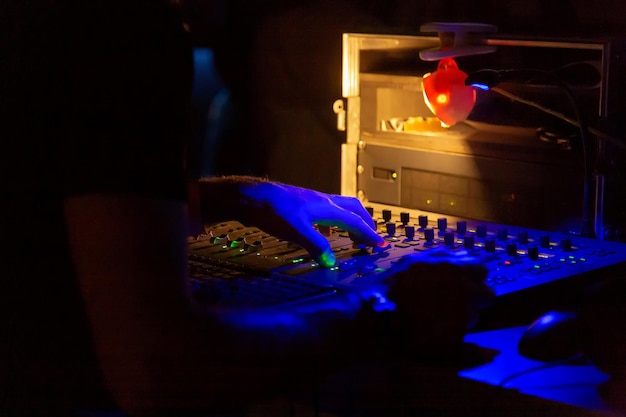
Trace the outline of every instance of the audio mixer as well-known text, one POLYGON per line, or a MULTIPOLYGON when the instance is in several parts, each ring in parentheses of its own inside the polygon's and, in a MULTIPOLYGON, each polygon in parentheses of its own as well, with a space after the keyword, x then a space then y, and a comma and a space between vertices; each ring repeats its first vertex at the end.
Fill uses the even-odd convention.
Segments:
POLYGON ((354 243, 346 232, 336 228, 319 231, 327 236, 338 260, 333 268, 321 268, 300 245, 279 239, 257 228, 247 226, 235 221, 225 222, 207 227, 207 233, 189 240, 189 260, 191 280, 194 294, 201 302, 212 304, 241 305, 260 307, 309 300, 316 297, 332 295, 339 291, 363 288, 375 285, 387 272, 393 272, 394 265, 406 255, 425 256, 437 250, 470 257, 487 266, 488 272, 486 283, 493 288, 498 299, 540 290, 552 284, 595 273, 603 276, 609 270, 626 265, 626 245, 556 232, 550 232, 441 216, 436 214, 375 205, 368 208, 377 224, 377 232, 386 239, 387 246, 374 248, 366 247, 354 243))

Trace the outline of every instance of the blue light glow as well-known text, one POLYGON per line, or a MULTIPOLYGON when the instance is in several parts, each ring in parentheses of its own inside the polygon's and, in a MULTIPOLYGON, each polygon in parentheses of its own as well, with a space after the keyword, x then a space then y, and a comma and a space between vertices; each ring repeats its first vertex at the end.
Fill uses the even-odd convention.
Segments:
POLYGON ((480 89, 486 91, 487 91, 491 88, 489 86, 485 84, 475 83, 470 85, 472 86, 472 87, 480 89))

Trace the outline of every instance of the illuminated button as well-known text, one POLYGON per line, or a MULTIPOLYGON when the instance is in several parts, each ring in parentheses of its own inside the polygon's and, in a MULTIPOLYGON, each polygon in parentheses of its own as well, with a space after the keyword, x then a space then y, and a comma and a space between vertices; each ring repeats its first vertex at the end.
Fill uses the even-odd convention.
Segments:
POLYGON ((242 237, 237 238, 237 239, 230 242, 229 245, 230 248, 241 248, 245 245, 244 238, 242 237))

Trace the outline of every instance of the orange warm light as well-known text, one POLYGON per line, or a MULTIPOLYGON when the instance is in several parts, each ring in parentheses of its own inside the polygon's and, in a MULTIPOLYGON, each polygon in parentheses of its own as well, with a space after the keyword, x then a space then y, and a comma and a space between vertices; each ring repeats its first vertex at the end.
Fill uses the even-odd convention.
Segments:
POLYGON ((467 74, 460 70, 455 61, 451 58, 444 58, 439 62, 437 71, 423 75, 422 84, 424 99, 429 108, 440 120, 443 125, 448 127, 466 119, 474 106, 476 99, 476 94, 474 88, 464 84, 467 74))

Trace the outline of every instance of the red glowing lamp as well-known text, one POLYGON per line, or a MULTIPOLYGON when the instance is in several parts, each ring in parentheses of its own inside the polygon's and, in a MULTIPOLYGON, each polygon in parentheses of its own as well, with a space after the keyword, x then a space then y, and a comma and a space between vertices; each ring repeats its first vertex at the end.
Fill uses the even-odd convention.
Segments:
POLYGON ((474 105, 476 100, 476 93, 473 87, 464 85, 467 74, 459 69, 453 58, 445 58, 440 60, 436 72, 424 74, 422 84, 424 98, 425 102, 434 115, 438 117, 442 124, 447 127, 452 126, 461 121, 466 120, 474 105))

